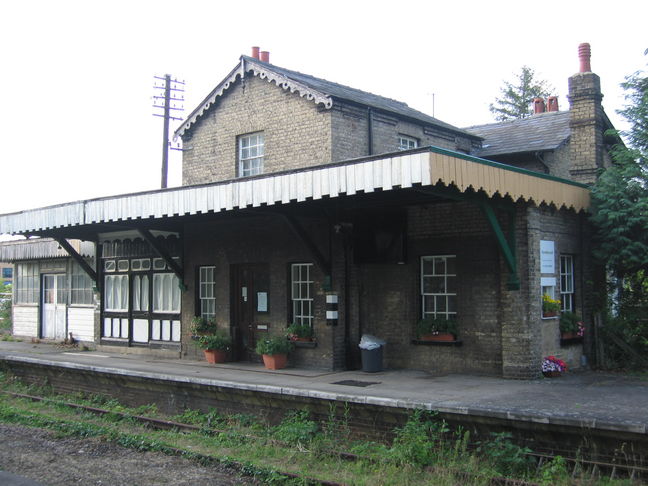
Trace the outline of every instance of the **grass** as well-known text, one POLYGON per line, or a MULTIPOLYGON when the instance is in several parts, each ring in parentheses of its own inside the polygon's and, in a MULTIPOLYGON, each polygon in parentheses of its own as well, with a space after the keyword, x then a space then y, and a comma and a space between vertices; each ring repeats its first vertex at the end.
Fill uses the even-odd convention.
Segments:
MULTIPOLYGON (((345 418, 338 421, 335 406, 331 407, 328 420, 320 425, 313 421, 304 410, 288 413, 279 425, 269 426, 248 415, 224 415, 213 409, 205 413, 195 410, 187 410, 173 417, 162 416, 155 406, 126 407, 110 397, 78 394, 62 396, 52 394, 49 390, 25 386, 5 375, 0 377, 0 390, 48 396, 53 399, 92 406, 132 415, 142 415, 201 426, 199 431, 189 433, 153 430, 138 422, 112 414, 98 416, 53 402, 34 402, 0 393, 0 422, 11 423, 54 430, 58 436, 98 437, 135 450, 151 450, 185 457, 206 464, 220 463, 233 466, 242 473, 253 476, 265 483, 303 484, 303 481, 283 477, 279 471, 325 480, 355 485, 451 485, 458 484, 475 485, 490 484, 493 477, 503 476, 527 480, 540 484, 575 484, 570 477, 564 459, 556 458, 538 469, 521 448, 504 435, 496 435, 490 440, 475 444, 468 431, 450 431, 445 423, 429 412, 415 411, 405 425, 395 431, 395 440, 391 443, 353 441, 345 418), (360 456, 358 460, 348 461, 334 452, 350 451, 360 456)), ((627 482, 591 481, 581 480, 576 485, 631 484, 627 482)))

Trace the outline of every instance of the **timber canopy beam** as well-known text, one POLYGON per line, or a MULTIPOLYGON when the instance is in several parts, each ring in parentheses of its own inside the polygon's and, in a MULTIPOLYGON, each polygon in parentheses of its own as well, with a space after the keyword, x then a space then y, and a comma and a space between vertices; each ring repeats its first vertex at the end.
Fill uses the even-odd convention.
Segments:
POLYGON ((183 269, 171 256, 164 247, 159 244, 159 243, 149 230, 144 228, 139 227, 135 229, 142 237, 166 263, 179 280, 180 289, 184 291, 188 289, 187 288, 184 282, 184 274, 183 269))
POLYGON ((59 237, 55 237, 54 240, 68 253, 91 279, 97 286, 97 273, 86 261, 72 246, 65 238, 59 237))

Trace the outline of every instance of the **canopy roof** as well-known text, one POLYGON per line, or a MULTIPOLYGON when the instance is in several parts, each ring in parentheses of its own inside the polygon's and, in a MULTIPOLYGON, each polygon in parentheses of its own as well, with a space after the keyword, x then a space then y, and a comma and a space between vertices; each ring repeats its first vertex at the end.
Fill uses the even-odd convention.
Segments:
POLYGON ((128 194, 74 202, 48 207, 0 215, 0 234, 46 234, 48 230, 77 226, 98 225, 110 222, 173 218, 189 215, 228 212, 263 206, 273 206, 383 191, 396 191, 417 186, 421 187, 438 185, 455 188, 463 194, 470 190, 481 193, 490 198, 497 195, 511 200, 543 204, 580 211, 587 210, 590 203, 589 187, 579 183, 498 163, 435 147, 425 147, 417 149, 291 171, 266 174, 253 177, 206 184, 128 194))

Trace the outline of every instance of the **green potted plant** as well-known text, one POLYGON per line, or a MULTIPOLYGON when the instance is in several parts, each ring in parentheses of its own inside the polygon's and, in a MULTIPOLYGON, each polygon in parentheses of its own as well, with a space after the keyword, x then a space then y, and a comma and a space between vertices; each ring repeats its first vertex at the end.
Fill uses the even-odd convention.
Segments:
POLYGON ((281 369, 285 367, 287 363, 287 355, 292 350, 293 346, 292 342, 287 339, 286 336, 280 335, 257 340, 255 351, 262 356, 265 367, 272 370, 281 369))
POLYGON ((560 310, 561 301, 557 299, 553 299, 552 297, 547 294, 543 294, 542 299, 542 317, 553 317, 557 316, 560 310))
POLYGON ((217 332, 214 334, 208 334, 200 336, 198 340, 199 345, 203 352, 207 361, 212 364, 217 363, 224 363, 227 359, 227 355, 231 347, 231 337, 223 332, 217 332))
POLYGON ((192 323, 190 329, 192 336, 199 336, 213 334, 217 331, 217 325, 214 319, 207 318, 200 316, 196 316, 192 318, 192 323))
POLYGON ((290 340, 295 341, 301 341, 308 342, 313 340, 313 330, 311 326, 307 324, 302 324, 292 323, 288 328, 288 336, 290 340))
POLYGON ((440 317, 430 317, 432 316, 421 319, 418 323, 417 328, 417 339, 424 341, 455 341, 458 335, 458 331, 457 324, 455 319, 448 319, 440 317))
POLYGON ((561 339, 574 339, 583 337, 584 333, 585 327, 579 315, 570 311, 565 311, 560 315, 559 327, 561 335, 561 339))

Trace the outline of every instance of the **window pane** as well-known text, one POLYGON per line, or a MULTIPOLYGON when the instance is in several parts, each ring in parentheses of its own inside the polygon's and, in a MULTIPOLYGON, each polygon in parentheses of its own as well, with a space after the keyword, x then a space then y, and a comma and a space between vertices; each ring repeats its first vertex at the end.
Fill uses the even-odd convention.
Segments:
POLYGON ((142 277, 141 294, 141 311, 149 311, 149 278, 146 274, 142 277))
POLYGON ((434 293, 436 294, 445 292, 445 277, 426 277, 424 280, 424 293, 434 293))
POLYGON ((424 275, 432 275, 434 272, 434 260, 429 258, 423 258, 422 262, 423 272, 424 275))
POLYGON ((133 310, 138 311, 140 310, 140 297, 141 293, 140 282, 140 278, 139 276, 135 276, 133 280, 133 310))

